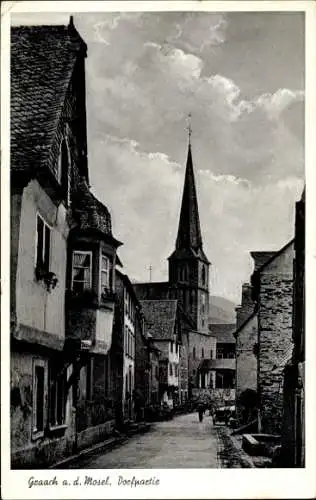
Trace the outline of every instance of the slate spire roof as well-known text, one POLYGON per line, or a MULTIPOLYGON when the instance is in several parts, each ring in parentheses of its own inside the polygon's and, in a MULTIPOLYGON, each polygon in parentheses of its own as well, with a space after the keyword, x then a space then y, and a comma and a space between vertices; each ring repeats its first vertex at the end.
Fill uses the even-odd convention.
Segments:
POLYGON ((202 248, 202 238, 201 234, 199 214, 197 197, 195 181, 191 148, 191 144, 189 142, 184 185, 180 216, 177 239, 176 242, 176 249, 189 249, 198 250, 202 248))

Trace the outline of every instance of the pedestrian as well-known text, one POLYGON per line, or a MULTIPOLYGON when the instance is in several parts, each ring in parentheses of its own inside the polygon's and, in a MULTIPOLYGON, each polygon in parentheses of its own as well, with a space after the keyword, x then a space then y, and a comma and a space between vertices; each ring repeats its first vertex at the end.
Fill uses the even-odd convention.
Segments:
POLYGON ((203 404, 201 403, 199 403, 197 407, 199 418, 199 422, 202 422, 203 420, 204 413, 205 409, 203 404))

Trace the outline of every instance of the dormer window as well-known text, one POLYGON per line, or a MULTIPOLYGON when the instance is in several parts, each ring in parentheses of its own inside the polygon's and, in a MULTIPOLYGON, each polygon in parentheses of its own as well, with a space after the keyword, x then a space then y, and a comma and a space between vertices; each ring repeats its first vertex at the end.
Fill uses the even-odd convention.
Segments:
POLYGON ((85 290, 91 289, 92 281, 92 252, 88 251, 74 251, 73 254, 72 282, 72 289, 74 292, 81 293, 85 290))

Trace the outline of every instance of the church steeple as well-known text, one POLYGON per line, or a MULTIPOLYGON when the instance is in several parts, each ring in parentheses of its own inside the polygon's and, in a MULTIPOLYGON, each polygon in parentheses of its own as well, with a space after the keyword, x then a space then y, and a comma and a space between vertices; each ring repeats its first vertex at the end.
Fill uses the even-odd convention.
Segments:
POLYGON ((209 262, 203 250, 203 246, 200 223, 191 147, 191 128, 189 128, 189 142, 184 184, 177 238, 174 252, 169 256, 169 280, 174 298, 177 298, 186 314, 190 316, 194 323, 197 331, 207 333, 208 329, 209 293, 209 262))
POLYGON ((176 245, 176 249, 185 249, 202 250, 202 240, 199 215, 197 196, 196 190, 190 140, 189 142, 187 160, 183 193, 180 215, 176 245))

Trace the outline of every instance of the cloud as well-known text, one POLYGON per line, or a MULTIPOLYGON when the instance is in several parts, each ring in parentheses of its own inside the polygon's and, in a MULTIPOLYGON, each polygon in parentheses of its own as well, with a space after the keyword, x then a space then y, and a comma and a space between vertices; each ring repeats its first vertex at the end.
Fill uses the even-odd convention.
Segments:
MULTIPOLYGON (((127 139, 106 135, 92 145, 93 151, 90 161, 95 161, 102 157, 102 166, 94 170, 91 182, 98 197, 111 209, 113 220, 113 229, 116 236, 125 243, 120 252, 129 276, 138 280, 148 280, 148 267, 153 266, 153 279, 159 280, 167 278, 167 259, 174 247, 177 230, 184 177, 184 167, 173 161, 165 154, 158 152, 146 153, 140 149, 140 145, 127 139)), ((221 294, 239 301, 240 284, 251 273, 251 261, 248 251, 256 249, 278 249, 293 236, 294 201, 298 198, 302 187, 302 181, 295 177, 288 177, 268 186, 255 186, 247 180, 229 175, 218 175, 211 171, 196 169, 196 174, 202 230, 205 250, 212 263, 211 282, 211 292, 221 294)))
POLYGON ((304 17, 301 13, 224 13, 188 12, 124 13, 75 14, 75 26, 88 44, 86 71, 89 170, 91 182, 98 196, 111 210, 115 235, 125 243, 120 253, 132 278, 148 279, 148 266, 153 265, 153 280, 165 279, 167 274, 166 259, 173 249, 177 230, 187 149, 186 116, 192 114, 192 149, 199 194, 200 213, 206 252, 212 262, 211 291, 238 300, 241 282, 248 280, 252 267, 249 250, 279 249, 293 234, 294 201, 300 196, 304 174, 304 17))

